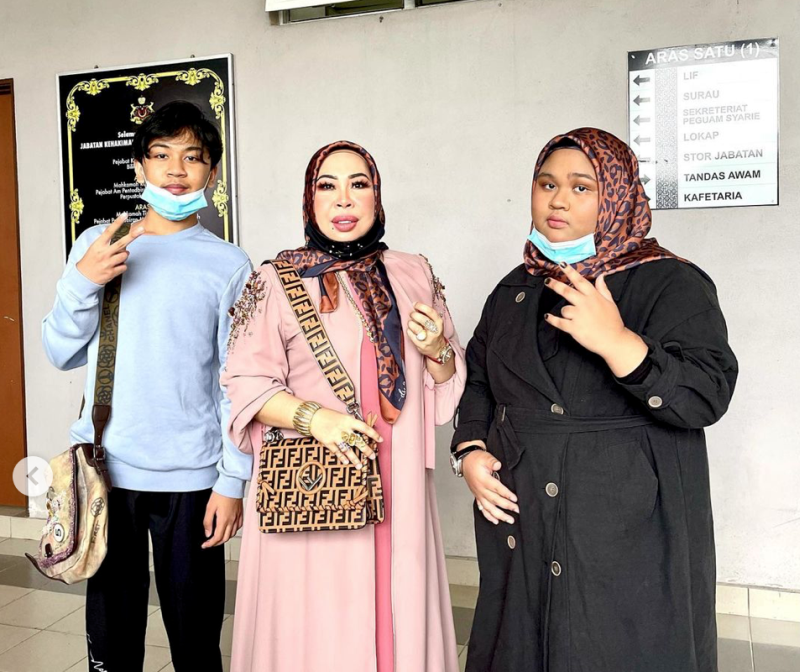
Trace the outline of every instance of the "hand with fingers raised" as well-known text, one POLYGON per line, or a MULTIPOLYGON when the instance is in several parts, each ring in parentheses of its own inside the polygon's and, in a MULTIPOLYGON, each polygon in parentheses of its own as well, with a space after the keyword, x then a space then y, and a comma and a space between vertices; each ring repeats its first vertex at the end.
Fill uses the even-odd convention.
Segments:
POLYGON ((647 355, 648 347, 641 337, 626 328, 619 310, 603 276, 598 277, 594 284, 570 265, 562 262, 560 266, 570 285, 551 277, 545 280, 546 287, 563 297, 569 303, 561 311, 561 317, 547 313, 543 318, 552 326, 572 336, 580 345, 603 358, 616 376, 621 377, 633 372, 647 355))
POLYGON ((509 489, 501 483, 496 473, 501 467, 501 463, 491 454, 484 450, 476 450, 463 457, 462 470, 464 479, 474 496, 479 510, 488 521, 496 525, 501 521, 511 524, 515 523, 513 517, 505 512, 510 511, 519 514, 519 508, 517 504, 517 496, 509 489))
POLYGON ((365 423, 351 415, 334 411, 329 409, 321 408, 312 416, 309 428, 312 436, 325 446, 329 450, 336 454, 342 464, 352 463, 358 469, 362 468, 361 458, 356 451, 363 453, 368 459, 374 459, 378 456, 373 447, 376 443, 380 443, 384 440, 373 427, 377 417, 371 413, 365 423))
POLYGON ((94 283, 100 285, 104 285, 127 270, 126 263, 130 253, 126 249, 130 243, 144 233, 144 226, 140 224, 135 225, 128 234, 119 239, 116 243, 112 243, 113 236, 116 232, 127 220, 129 214, 125 213, 119 217, 93 242, 84 255, 76 265, 81 274, 94 283))

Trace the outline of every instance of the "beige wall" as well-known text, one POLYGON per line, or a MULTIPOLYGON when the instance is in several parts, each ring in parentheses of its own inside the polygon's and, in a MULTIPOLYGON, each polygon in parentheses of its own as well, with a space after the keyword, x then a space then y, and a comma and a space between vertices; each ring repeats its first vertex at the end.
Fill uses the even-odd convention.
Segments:
MULTIPOLYGON (((406 251, 427 253, 448 287, 449 304, 463 338, 468 339, 485 298, 497 280, 518 263, 528 224, 528 193, 533 160, 542 144, 554 134, 580 125, 597 125, 626 137, 626 51, 732 39, 780 37, 782 53, 781 207, 657 213, 654 232, 662 243, 703 266, 717 282, 742 372, 730 415, 708 432, 717 531, 719 580, 800 589, 800 372, 796 363, 800 337, 794 270, 800 243, 800 128, 800 2, 781 0, 572 0, 483 0, 389 14, 281 27, 270 25, 261 0, 159 2, 3 0, 0 4, 0 78, 13 77, 16 85, 29 451, 48 457, 65 448, 68 425, 78 411, 84 372, 60 373, 47 363, 40 344, 39 323, 50 307, 62 260, 55 74, 64 71, 232 52, 235 56, 241 244, 256 262, 301 241, 300 208, 303 169, 315 148, 342 137, 363 143, 375 155, 383 173, 389 245, 406 251)), ((450 430, 442 429, 437 475, 441 516, 449 554, 474 555, 468 496, 464 484, 451 477, 445 463, 450 430)))

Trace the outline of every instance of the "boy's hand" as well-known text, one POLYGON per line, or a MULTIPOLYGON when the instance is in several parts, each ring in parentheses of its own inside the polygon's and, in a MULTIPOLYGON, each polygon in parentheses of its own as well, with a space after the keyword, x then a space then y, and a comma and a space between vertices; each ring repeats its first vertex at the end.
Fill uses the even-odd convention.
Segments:
POLYGON ((207 541, 201 545, 203 549, 210 548, 227 542, 243 525, 243 509, 242 500, 238 498, 231 498, 212 492, 206 510, 206 514, 204 518, 204 528, 207 541))
POLYGON ((144 226, 140 224, 132 228, 128 234, 115 243, 111 244, 112 237, 128 218, 128 213, 124 213, 109 226, 88 249, 82 258, 76 265, 79 271, 88 279, 98 285, 104 285, 127 270, 125 263, 129 256, 129 252, 125 249, 131 242, 144 233, 144 226))

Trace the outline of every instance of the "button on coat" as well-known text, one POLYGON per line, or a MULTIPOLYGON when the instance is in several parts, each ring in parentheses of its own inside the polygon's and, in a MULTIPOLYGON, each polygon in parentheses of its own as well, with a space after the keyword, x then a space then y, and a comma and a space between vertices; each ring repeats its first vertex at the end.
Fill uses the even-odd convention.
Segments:
POLYGON ((629 385, 615 378, 604 361, 540 318, 543 280, 518 267, 500 282, 488 299, 467 351, 468 378, 453 442, 486 440, 488 451, 502 463, 499 479, 517 495, 520 512, 514 527, 515 551, 510 554, 508 530, 475 516, 481 584, 468 655, 468 672, 717 672, 715 613, 715 556, 704 428, 719 420, 727 410, 737 377, 737 361, 727 342, 726 327, 711 280, 701 270, 677 260, 660 260, 610 275, 606 280, 626 326, 645 340, 653 366, 642 381, 629 385))

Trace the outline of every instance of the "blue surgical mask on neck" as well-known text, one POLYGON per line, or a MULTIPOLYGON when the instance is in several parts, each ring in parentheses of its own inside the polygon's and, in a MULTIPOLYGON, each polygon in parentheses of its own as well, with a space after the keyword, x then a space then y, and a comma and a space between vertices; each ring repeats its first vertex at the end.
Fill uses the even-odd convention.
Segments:
POLYGON ((141 196, 160 216, 171 221, 181 221, 193 215, 208 205, 204 194, 210 180, 210 173, 206 186, 197 191, 185 194, 175 195, 165 189, 156 186, 145 179, 146 186, 141 196))
POLYGON ((565 262, 569 264, 577 263, 595 255, 596 249, 593 232, 578 239, 560 242, 551 242, 534 227, 528 239, 546 258, 556 263, 565 262))

